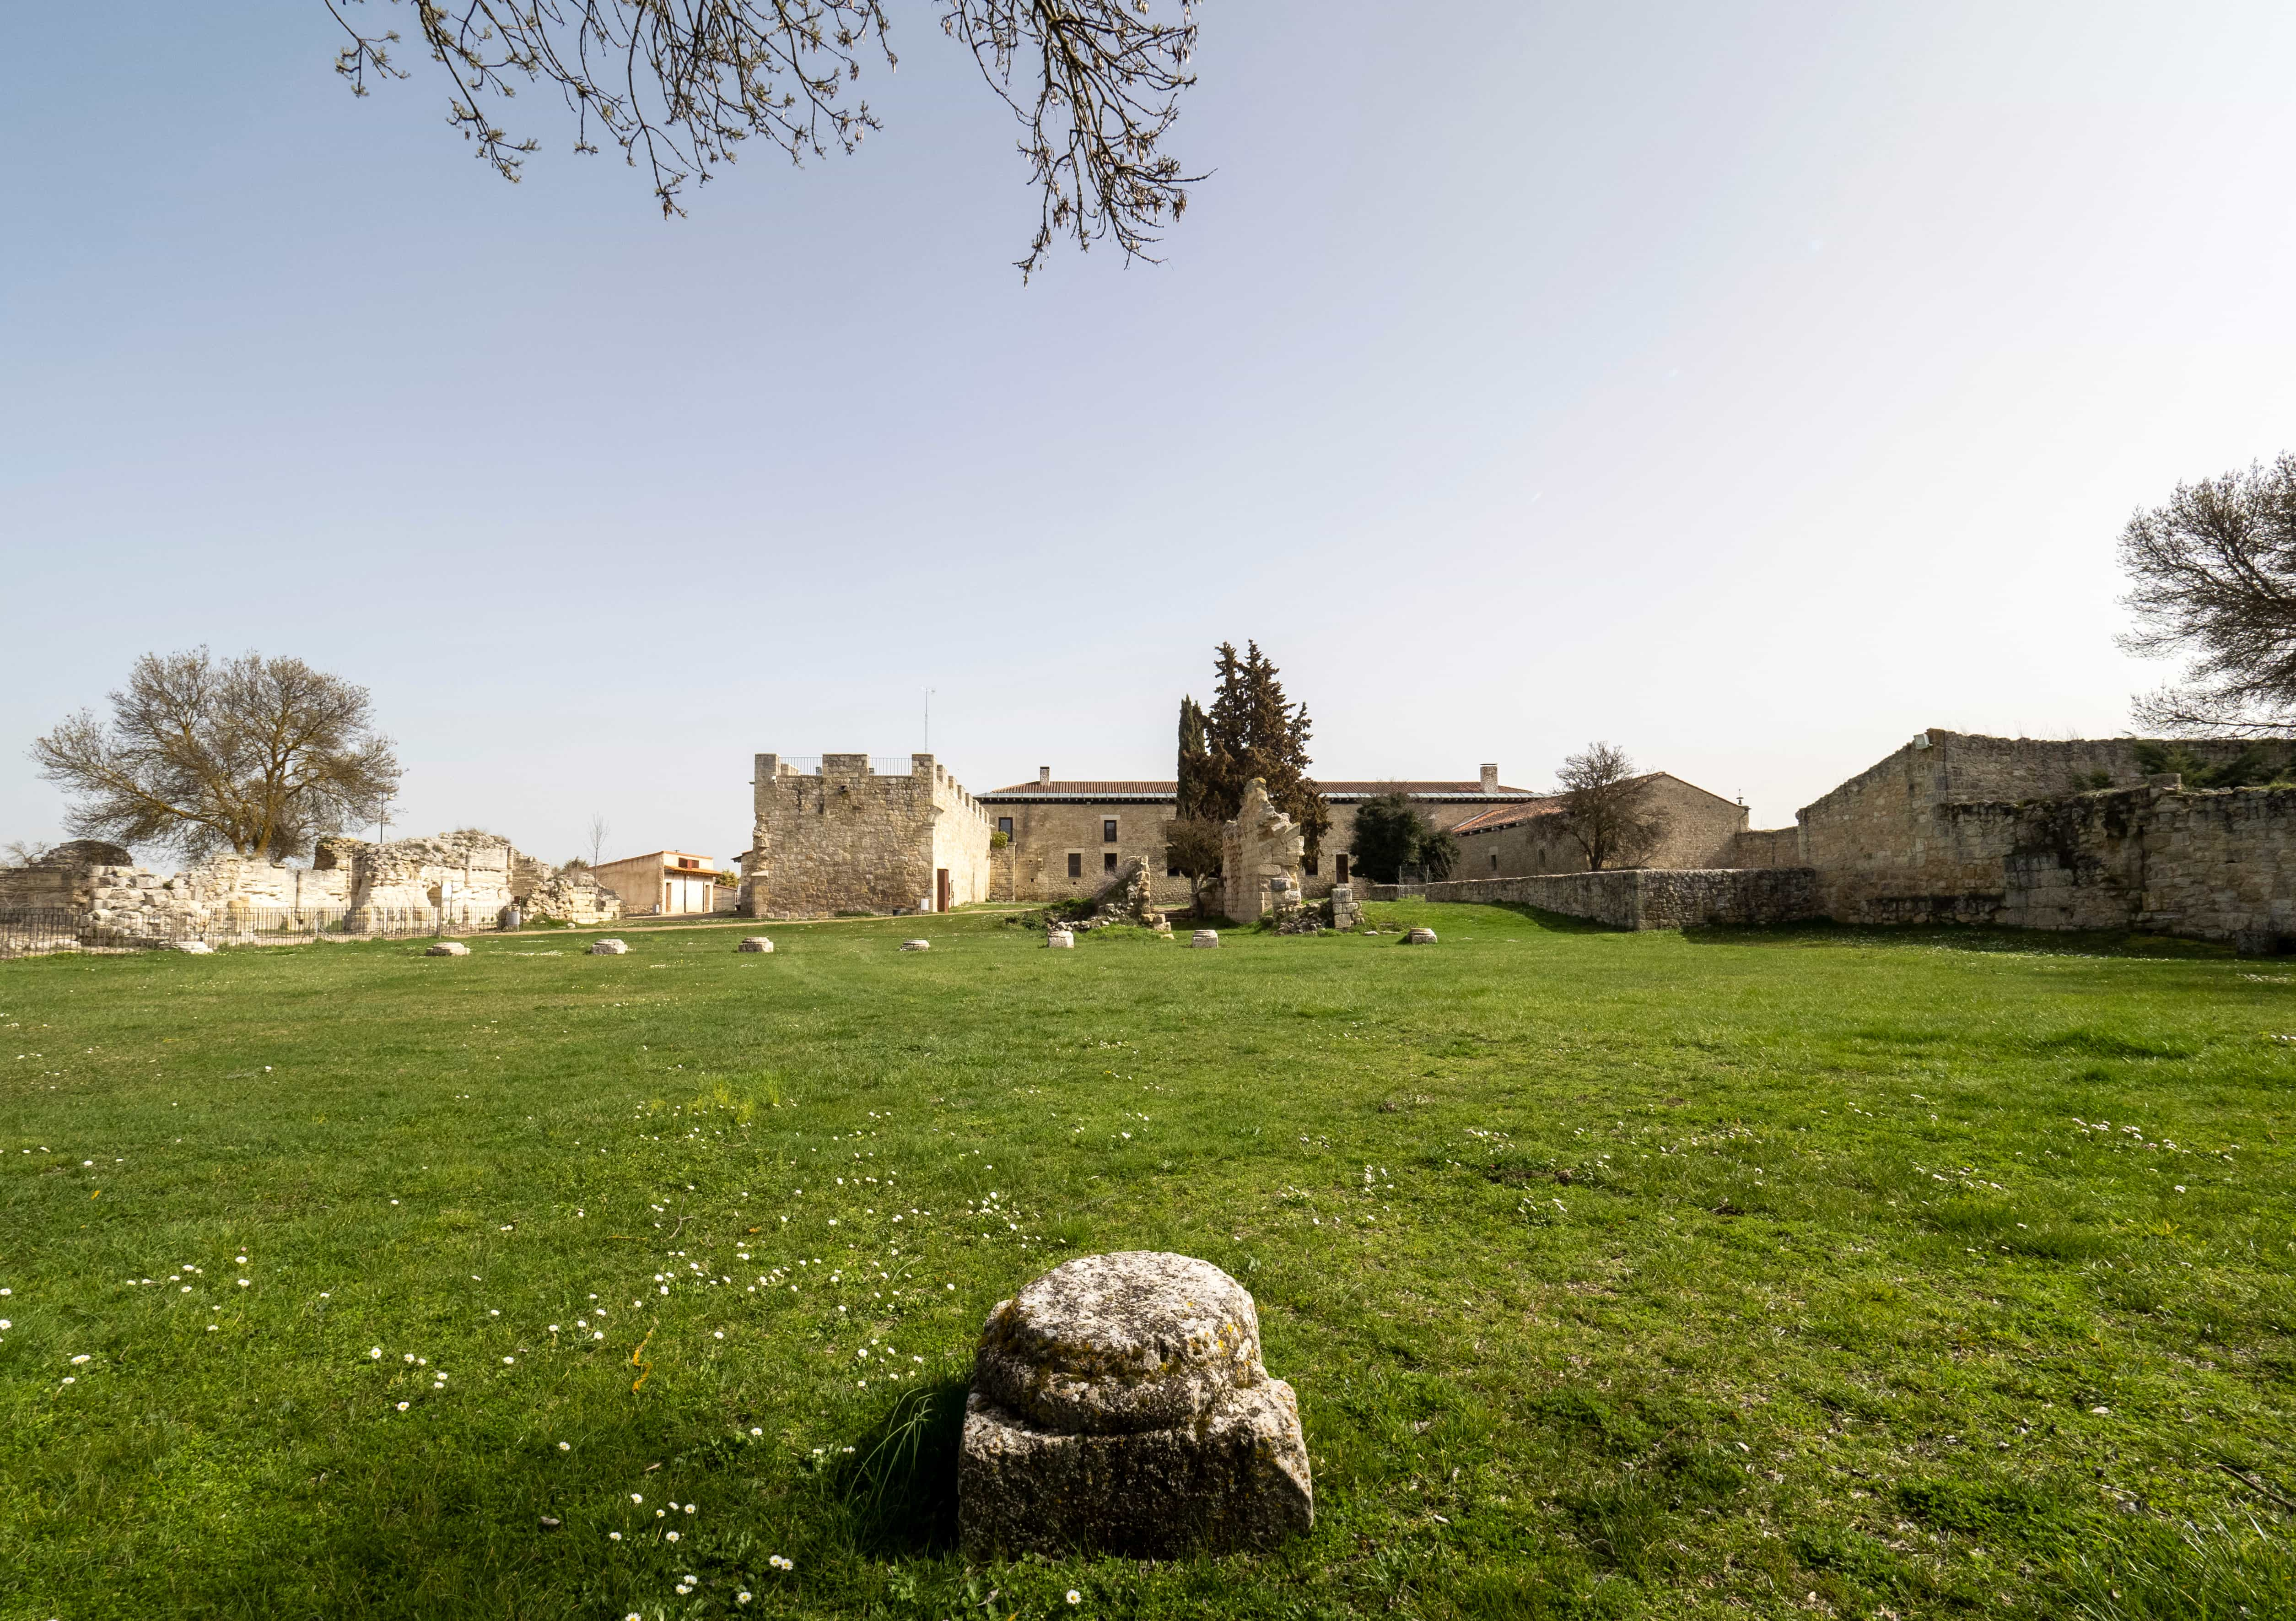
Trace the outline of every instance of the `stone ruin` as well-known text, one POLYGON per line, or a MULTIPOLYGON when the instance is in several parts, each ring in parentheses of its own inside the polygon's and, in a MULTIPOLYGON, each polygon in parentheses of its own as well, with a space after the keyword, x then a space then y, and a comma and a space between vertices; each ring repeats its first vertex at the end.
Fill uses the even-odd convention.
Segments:
POLYGON ((135 864, 125 848, 88 839, 61 844, 28 867, 0 869, 0 918, 19 950, 146 945, 186 938, 291 936, 328 930, 353 934, 423 927, 498 927, 514 906, 521 918, 583 924, 612 920, 619 915, 619 899, 583 873, 564 873, 521 853, 496 835, 467 831, 380 843, 338 836, 321 838, 308 868, 238 854, 209 857, 168 877, 135 864))
POLYGON ((1297 914, 1300 909, 1305 841, 1303 832, 1269 801, 1263 778, 1254 778, 1247 782, 1238 818, 1223 825, 1223 911, 1238 924, 1250 923, 1268 915, 1297 914))
POLYGON ((1152 872, 1146 860, 1135 859, 1128 862, 1097 893, 1092 916, 1079 920, 1049 922, 1047 933, 1068 932, 1125 926, 1145 927, 1160 934, 1170 934, 1170 923, 1152 901, 1152 872))
POLYGON ((1078 1258, 1054 1269, 991 1311, 980 1337, 963 1434, 958 1476, 960 1541, 968 1557, 1086 1551, 1143 1559, 1269 1547, 1313 1527, 1313 1487, 1294 1390, 1264 1369, 1254 1301, 1235 1280, 1207 1262, 1170 1253, 1128 1252, 1078 1258))

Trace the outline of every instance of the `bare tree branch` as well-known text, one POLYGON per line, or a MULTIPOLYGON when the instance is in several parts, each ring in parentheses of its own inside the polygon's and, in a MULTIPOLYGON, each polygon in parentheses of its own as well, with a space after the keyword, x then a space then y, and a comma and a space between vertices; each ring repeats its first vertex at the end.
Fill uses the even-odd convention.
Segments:
MULTIPOLYGON (((512 136, 487 111, 526 85, 554 84, 576 120, 575 151, 591 152, 611 139, 634 168, 643 159, 664 216, 683 214, 685 183, 706 184, 747 139, 762 138, 798 162, 836 148, 849 154, 882 123, 854 91, 866 57, 897 69, 883 0, 388 0, 412 6, 422 42, 453 80, 448 119, 504 178, 515 182, 538 142, 512 136)), ((1196 41, 1192 0, 1179 0, 1175 21, 1156 19, 1172 0, 943 0, 942 29, 971 50, 986 81, 1024 127, 1020 149, 1041 194, 1040 226, 1019 268, 1030 275, 1058 236, 1073 236, 1080 249, 1112 236, 1128 257, 1148 258, 1164 223, 1184 212, 1191 176, 1161 147, 1175 122, 1196 41)), ((335 68, 363 97, 371 78, 406 78, 390 54, 398 33, 363 29, 365 0, 322 0, 348 37, 335 68)))
POLYGON ((370 819, 395 788, 400 771, 388 740, 373 733, 366 691, 292 659, 248 655, 218 663, 203 649, 137 660, 126 687, 111 695, 109 722, 82 710, 32 745, 42 775, 78 796, 65 822, 75 835, 171 845, 194 858, 221 850, 279 857, 306 852, 316 836, 370 819))
POLYGON ((2296 455, 2284 454, 2274 463, 2178 487, 2166 506, 2133 515, 2120 541, 2120 558, 2134 586, 2124 602, 2136 614, 2136 627, 2118 639, 2124 649, 2145 656, 2185 659, 2184 681, 2134 700, 2136 719, 2149 729, 2225 736, 2296 736, 2296 455))
POLYGON ((1560 814, 1562 828, 1580 848, 1591 871, 1633 865, 1654 849, 1668 830, 1668 818, 1650 802, 1655 778, 1636 774, 1632 761, 1621 747, 1598 740, 1566 760, 1559 776, 1562 789, 1560 814))

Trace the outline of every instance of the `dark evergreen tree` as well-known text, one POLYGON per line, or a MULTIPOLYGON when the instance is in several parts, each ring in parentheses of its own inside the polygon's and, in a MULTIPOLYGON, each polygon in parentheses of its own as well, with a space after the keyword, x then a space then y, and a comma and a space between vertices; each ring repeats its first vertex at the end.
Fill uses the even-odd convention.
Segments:
POLYGON ((1183 697, 1178 721, 1177 806, 1180 820, 1217 820, 1207 807, 1211 787, 1209 778, 1210 765, 1205 712, 1192 696, 1183 697))
POLYGON ((1357 873, 1372 882, 1395 884, 1403 867, 1420 868, 1429 880, 1447 878, 1456 864, 1458 846, 1449 830, 1437 827, 1400 790, 1374 797, 1360 806, 1354 825, 1350 852, 1357 873))
POLYGON ((1215 699, 1208 712, 1184 703, 1181 778, 1185 793, 1192 783, 1199 795, 1193 810, 1184 800, 1181 813, 1218 820, 1232 819, 1239 813, 1246 783, 1254 777, 1263 779, 1271 802, 1302 829, 1309 854, 1316 852, 1330 818, 1316 784, 1308 776, 1312 725, 1304 704, 1292 705, 1283 692, 1278 669, 1250 641, 1240 657, 1232 644, 1223 643, 1217 651, 1215 699), (1200 767, 1188 759, 1186 728, 1191 710, 1203 720, 1203 752, 1200 767))

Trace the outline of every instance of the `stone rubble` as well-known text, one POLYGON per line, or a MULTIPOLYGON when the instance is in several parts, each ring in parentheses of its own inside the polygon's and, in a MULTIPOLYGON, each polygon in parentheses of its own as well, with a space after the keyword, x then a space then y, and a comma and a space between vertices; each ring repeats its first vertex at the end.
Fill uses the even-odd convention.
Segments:
POLYGON ((1085 1256, 1054 1269, 994 1308, 983 1328, 966 1413, 958 1471, 960 1541, 968 1557, 1086 1550, 1136 1559, 1269 1547, 1313 1527, 1313 1488, 1294 1390, 1266 1371, 1252 1297, 1228 1275, 1200 1259, 1152 1251, 1085 1256))
POLYGON ((459 941, 441 941, 429 947, 424 954, 433 957, 462 957, 470 955, 470 948, 459 941))
POLYGON ((1435 930, 1424 926, 1410 928, 1403 942, 1406 944, 1430 944, 1438 942, 1438 936, 1435 930))
POLYGON ((601 938, 592 942, 588 949, 588 954, 598 955, 615 955, 627 954, 629 949, 625 942, 618 938, 601 938))

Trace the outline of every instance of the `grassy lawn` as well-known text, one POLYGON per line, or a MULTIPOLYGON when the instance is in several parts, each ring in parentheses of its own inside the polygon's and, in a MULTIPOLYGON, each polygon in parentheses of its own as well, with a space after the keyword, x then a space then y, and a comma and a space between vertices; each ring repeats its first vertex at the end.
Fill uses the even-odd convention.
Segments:
POLYGON ((776 954, 739 957, 726 929, 628 931, 630 956, 592 959, 577 934, 481 939, 459 960, 392 943, 0 963, 0 1617, 1224 1616, 2289 1615, 2296 1604, 2291 1080, 2296 1080, 2296 969, 2161 943, 1830 931, 1621 936, 1492 908, 1374 907, 1377 921, 1432 923, 1442 943, 1234 934, 1218 953, 1114 932, 1060 953, 995 916, 772 927, 776 954), (1081 1559, 969 1568, 952 1553, 952 1416, 988 1307, 1062 1257, 1117 1248, 1176 1248, 1227 1268, 1258 1296, 1270 1369, 1299 1389, 1318 1489, 1314 1535, 1277 1555, 1158 1565, 1081 1559))

